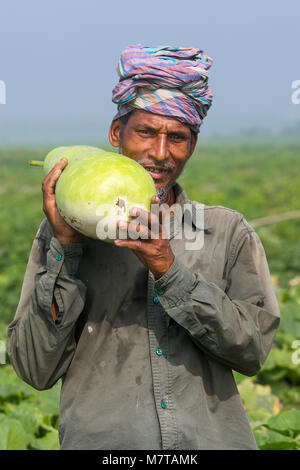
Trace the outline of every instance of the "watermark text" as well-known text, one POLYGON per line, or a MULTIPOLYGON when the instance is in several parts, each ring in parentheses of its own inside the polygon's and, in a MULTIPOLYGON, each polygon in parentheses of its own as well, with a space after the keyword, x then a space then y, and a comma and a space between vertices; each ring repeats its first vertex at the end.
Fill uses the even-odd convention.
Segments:
POLYGON ((300 102, 300 80, 294 80, 291 86, 295 91, 292 93, 291 98, 292 103, 298 105, 300 102))
POLYGON ((0 364, 6 364, 6 346, 4 341, 0 341, 0 364))
POLYGON ((2 80, 0 80, 0 104, 6 104, 6 85, 4 81, 2 80))
POLYGON ((295 350, 292 355, 292 363, 296 365, 300 364, 300 340, 294 340, 291 346, 292 349, 296 349, 295 350))
POLYGON ((98 218, 96 229, 96 235, 101 240, 110 239, 108 240, 123 239, 140 240, 155 239, 168 239, 171 237, 185 240, 185 250, 199 250, 203 248, 204 244, 204 205, 197 202, 197 208, 193 204, 187 203, 182 206, 178 204, 174 204, 170 213, 170 207, 166 204, 152 204, 150 213, 144 208, 132 208, 128 211, 128 204, 125 198, 118 198, 118 204, 104 204, 98 207, 96 214, 98 218))

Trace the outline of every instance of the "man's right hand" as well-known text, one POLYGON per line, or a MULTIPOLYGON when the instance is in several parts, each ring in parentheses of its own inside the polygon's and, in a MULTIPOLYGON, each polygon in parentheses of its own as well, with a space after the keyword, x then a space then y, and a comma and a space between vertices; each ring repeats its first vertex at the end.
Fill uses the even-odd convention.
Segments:
POLYGON ((55 190, 55 186, 57 181, 68 162, 67 158, 62 158, 45 177, 42 182, 43 202, 43 210, 52 228, 54 236, 63 244, 79 243, 83 240, 84 236, 67 224, 60 214, 56 205, 55 190))

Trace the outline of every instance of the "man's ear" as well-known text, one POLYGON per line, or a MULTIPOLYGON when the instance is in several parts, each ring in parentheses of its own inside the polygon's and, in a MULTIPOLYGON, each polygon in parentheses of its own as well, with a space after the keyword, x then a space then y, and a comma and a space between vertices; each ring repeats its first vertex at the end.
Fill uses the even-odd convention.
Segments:
POLYGON ((112 146, 117 147, 119 147, 120 143, 120 139, 121 133, 122 123, 120 119, 115 119, 117 120, 112 121, 109 131, 109 140, 112 146))
POLYGON ((195 149, 198 139, 198 133, 194 132, 191 132, 191 140, 190 155, 192 155, 195 149))

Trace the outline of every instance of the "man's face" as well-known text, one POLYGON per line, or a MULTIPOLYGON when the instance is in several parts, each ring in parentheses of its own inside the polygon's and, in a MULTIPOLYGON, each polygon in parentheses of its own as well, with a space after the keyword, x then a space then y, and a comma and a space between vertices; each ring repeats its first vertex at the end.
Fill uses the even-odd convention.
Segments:
POLYGON ((173 184, 178 178, 182 171, 185 164, 194 151, 197 139, 197 135, 192 133, 188 125, 184 125, 176 119, 163 116, 140 110, 136 110, 131 113, 127 122, 124 126, 120 120, 113 121, 110 129, 109 138, 112 145, 119 148, 120 153, 133 159, 143 166, 153 178, 158 194, 162 201, 166 198, 173 184))

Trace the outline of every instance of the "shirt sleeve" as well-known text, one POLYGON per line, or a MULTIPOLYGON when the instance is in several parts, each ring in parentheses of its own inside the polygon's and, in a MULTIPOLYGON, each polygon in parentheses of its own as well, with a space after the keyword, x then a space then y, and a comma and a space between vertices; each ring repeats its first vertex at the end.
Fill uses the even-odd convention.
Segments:
POLYGON ((82 244, 63 245, 54 237, 47 238, 45 234, 48 222, 44 219, 33 242, 24 278, 20 299, 14 319, 8 327, 7 336, 7 350, 12 364, 17 373, 23 380, 39 390, 50 388, 65 374, 75 352, 76 344, 74 335, 75 323, 83 309, 85 303, 86 287, 75 275, 82 255, 82 244), (53 296, 55 297, 59 310, 56 321, 54 321, 52 313, 52 304, 53 296))
POLYGON ((162 306, 168 315, 176 322, 187 330, 193 340, 204 352, 223 364, 247 376, 255 375, 261 368, 270 350, 279 325, 280 314, 263 246, 256 232, 252 230, 247 230, 239 237, 239 241, 234 247, 234 251, 231 255, 233 262, 227 277, 227 286, 225 290, 215 283, 208 280, 200 272, 194 273, 190 270, 176 257, 173 264, 167 273, 155 282, 156 291, 162 306))

